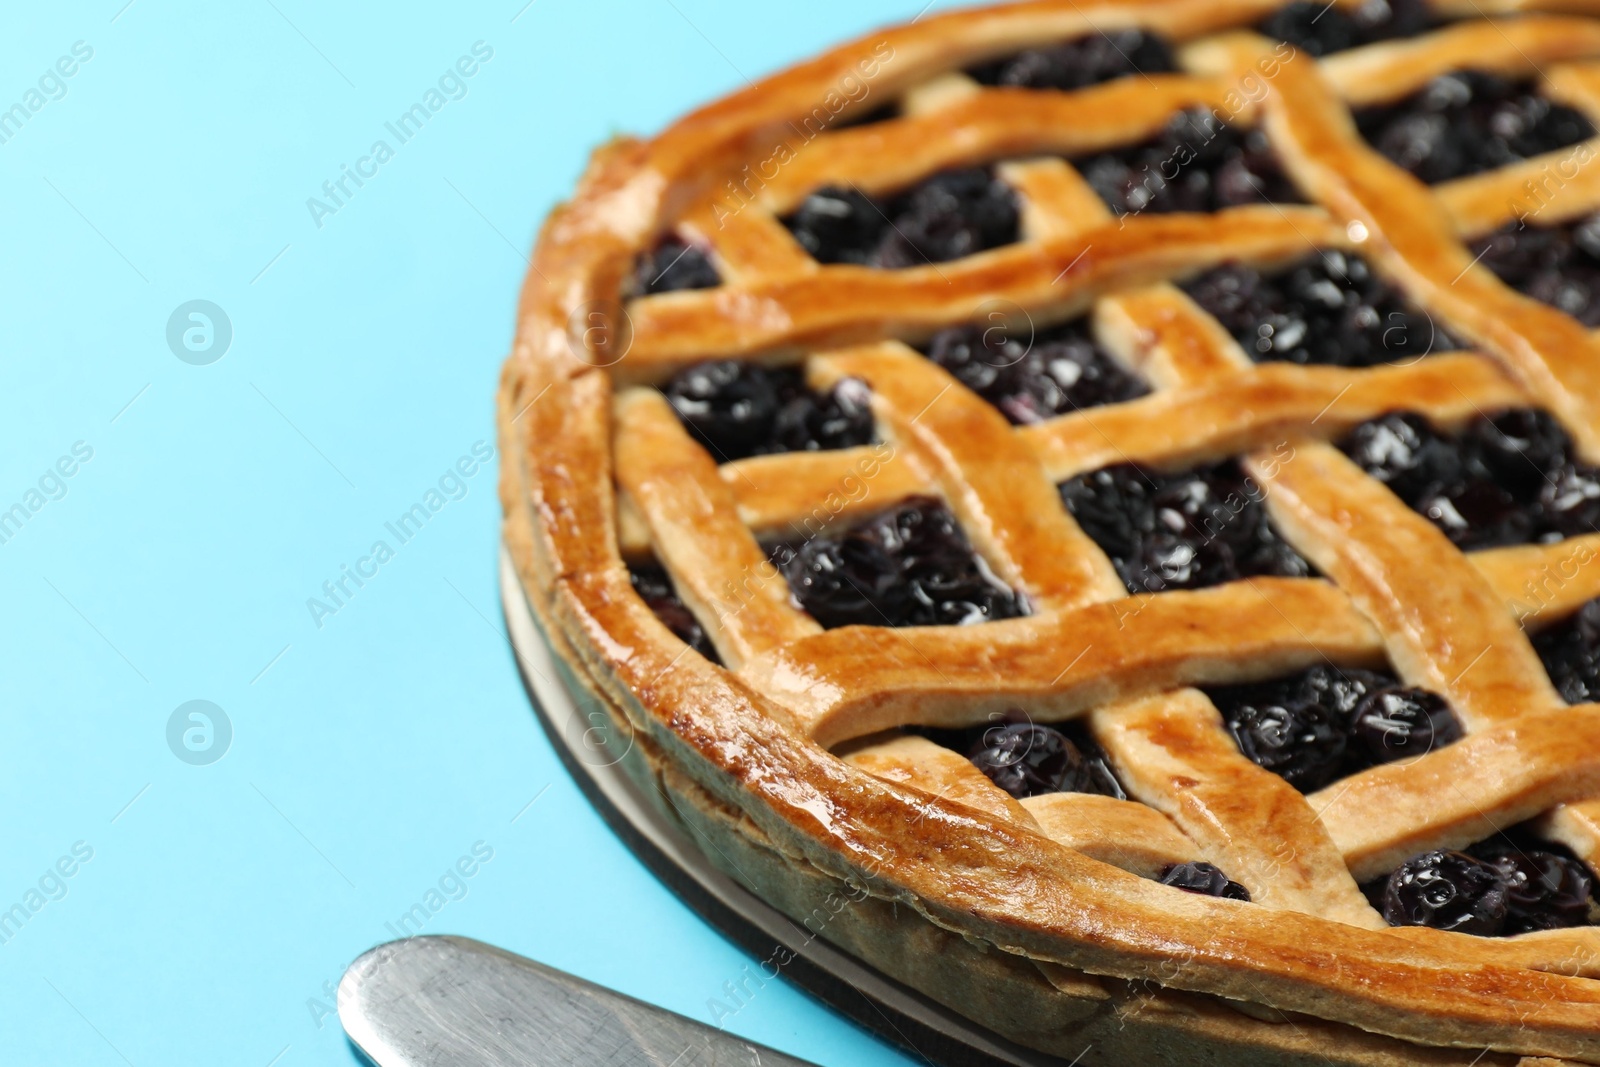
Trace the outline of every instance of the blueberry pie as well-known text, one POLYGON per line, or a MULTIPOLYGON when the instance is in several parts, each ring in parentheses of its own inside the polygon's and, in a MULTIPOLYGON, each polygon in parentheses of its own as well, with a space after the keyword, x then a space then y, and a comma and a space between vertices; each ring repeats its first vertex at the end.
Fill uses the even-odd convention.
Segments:
POLYGON ((609 711, 633 773, 731 875, 800 922, 849 890, 820 934, 930 998, 1023 1045, 1081 1064, 1600 1065, 1600 334, 1600 22, 1571 1, 1034 0, 923 17, 862 38, 690 115, 653 138, 609 143, 542 231, 499 397, 506 546, 574 694, 609 711))

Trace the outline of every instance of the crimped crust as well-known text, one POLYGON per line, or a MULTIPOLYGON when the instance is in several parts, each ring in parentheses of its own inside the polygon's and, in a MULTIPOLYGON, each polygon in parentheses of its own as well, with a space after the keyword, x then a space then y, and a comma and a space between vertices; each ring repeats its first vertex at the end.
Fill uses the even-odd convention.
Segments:
MULTIPOLYGON (((1596 115, 1600 23, 1567 14, 1468 24, 1315 62, 1231 27, 1252 22, 1277 4, 1181 0, 1037 1, 931 17, 859 40, 693 114, 649 142, 619 141, 597 152, 574 200, 552 214, 537 248, 499 398, 506 542, 552 643, 580 682, 638 733, 639 750, 679 812, 753 888, 793 914, 841 882, 867 895, 824 935, 1011 1038, 1071 1057, 1086 1040, 1106 1062, 1191 1062, 1505 1063, 1544 1055, 1600 1064, 1600 945, 1590 927, 1498 940, 1384 925, 1354 886, 1419 849, 1463 845, 1497 826, 1544 813, 1547 832, 1594 860, 1600 815, 1600 706, 1561 707, 1517 620, 1552 621, 1600 591, 1595 538, 1466 556, 1325 443, 1359 421, 1401 405, 1456 423, 1484 407, 1538 404, 1555 412, 1591 460, 1600 455, 1600 343, 1569 318, 1507 290, 1459 244, 1504 222, 1518 167, 1426 190, 1357 139, 1345 103, 1389 100, 1471 55, 1500 70, 1543 73, 1564 98, 1596 115), (882 272, 810 263, 772 218, 823 179, 888 190, 938 167, 1135 141, 1179 105, 1219 102, 1267 129, 1291 174, 1319 206, 1110 220, 1059 160, 1005 163, 1026 202, 1022 243, 935 268, 882 272), (1130 597, 1055 497, 1053 481, 1105 463, 1112 452, 1160 465, 1244 453, 1278 526, 1333 581, 1257 580, 1194 593, 1130 597), (818 529, 914 492, 941 494, 995 572, 1030 595, 1035 615, 980 627, 826 631, 796 609, 755 540, 757 532, 818 529), (1170 282, 1220 261, 1282 262, 1325 247, 1353 247, 1478 352, 1366 372, 1255 365, 1170 282), (1387 656, 1407 683, 1434 687, 1462 711, 1469 737, 1419 759, 1378 767, 1305 798, 1237 753, 1197 684, 1250 680, 1323 660, 1364 664, 1387 656), (814 383, 854 374, 871 384, 882 448, 714 465, 645 384, 711 356, 804 362, 814 383), (903 343, 972 317, 998 297, 1043 324, 1090 311, 1101 343, 1157 386, 1152 397, 1016 430, 903 343), (1042 721, 1082 716, 1147 809, 1090 811, 1069 801, 1018 805, 912 743, 868 736, 903 723, 962 724, 1017 704, 1042 721), (1123 25, 1153 25, 1182 43, 1183 74, 1062 94, 973 89, 945 72, 1037 42, 1123 25), (878 95, 906 95, 906 118, 807 138, 777 179, 730 212, 724 183, 793 132, 837 84, 871 68, 878 95), (636 255, 672 227, 711 243, 727 285, 621 303, 621 282, 636 255), (713 638, 726 669, 689 651, 632 592, 622 553, 656 556, 713 638), (1239 873, 1257 904, 1179 894, 1134 873, 1182 845, 1239 873), (1263 92, 1234 106, 1228 87, 1254 71, 1263 92), (1563 573, 1557 595, 1524 602, 1554 566, 1563 573)), ((1549 210, 1570 216, 1600 205, 1600 185, 1568 183, 1549 210)))

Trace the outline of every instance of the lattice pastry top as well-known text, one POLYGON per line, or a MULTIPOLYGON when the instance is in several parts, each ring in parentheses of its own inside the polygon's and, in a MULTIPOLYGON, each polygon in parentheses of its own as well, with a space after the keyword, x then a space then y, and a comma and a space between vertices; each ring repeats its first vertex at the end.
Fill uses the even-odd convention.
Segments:
POLYGON ((743 816, 747 832, 806 870, 865 879, 873 894, 974 943, 1076 974, 1208 995, 1262 1021, 1255 1031, 1334 1024, 1335 1043, 1381 1034, 1351 1062, 1393 1062, 1395 1042, 1600 1063, 1600 943, 1590 873, 1600 848, 1600 396, 1600 37, 1600 5, 1375 1, 1356 6, 1198 0, 1044 0, 934 16, 868 36, 696 112, 652 139, 609 144, 541 235, 500 397, 508 542, 553 643, 586 686, 641 730, 653 753, 743 816))

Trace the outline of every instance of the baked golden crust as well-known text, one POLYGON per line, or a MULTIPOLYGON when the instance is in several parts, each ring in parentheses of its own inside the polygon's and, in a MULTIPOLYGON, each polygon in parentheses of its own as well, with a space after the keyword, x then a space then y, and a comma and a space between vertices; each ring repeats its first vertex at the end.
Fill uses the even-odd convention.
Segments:
MULTIPOLYGON (((1253 22, 1277 3, 1203 0, 1040 0, 931 17, 856 41, 689 116, 649 142, 619 141, 597 152, 574 200, 551 215, 537 247, 499 400, 507 545, 552 641, 577 678, 634 727, 671 791, 732 847, 771 854, 756 889, 796 907, 819 878, 861 885, 874 903, 828 934, 893 972, 906 962, 897 935, 974 946, 934 973, 902 976, 1017 1039, 1057 1051, 1086 1033, 1123 1054, 1171 1058, 1187 1041, 1287 1064, 1334 1040, 1351 1063, 1473 1062, 1443 1049, 1490 1050, 1481 1063, 1547 1055, 1600 1064, 1600 943, 1587 928, 1492 941, 1429 930, 1388 930, 1354 885, 1415 851, 1464 844, 1492 826, 1545 813, 1545 830, 1593 861, 1599 840, 1600 705, 1561 709, 1516 617, 1548 622, 1600 591, 1594 538, 1465 556, 1325 444, 1355 423, 1402 404, 1451 423, 1486 407, 1537 403, 1555 412, 1592 460, 1600 453, 1600 344, 1572 320, 1507 290, 1459 244, 1502 223, 1515 174, 1498 172, 1427 190, 1367 149, 1353 133, 1346 102, 1390 99, 1469 55, 1502 70, 1542 73, 1563 97, 1599 117, 1600 22, 1568 14, 1469 24, 1316 62, 1229 27, 1253 22), (1266 127, 1292 175, 1318 206, 1110 220, 1068 166, 1052 159, 1004 164, 1026 202, 1022 243, 936 267, 884 272, 809 262, 772 218, 824 179, 887 190, 939 167, 1137 140, 1178 106, 1221 103, 1266 127), (1120 455, 1172 465, 1244 452, 1278 525, 1333 581, 1255 580, 1198 592, 1127 597, 1105 559, 1059 505, 1052 483, 1120 455), (1034 615, 979 627, 824 631, 792 605, 755 535, 818 528, 915 491, 941 494, 995 572, 1030 595, 1034 615), (1370 371, 1255 365, 1170 282, 1226 259, 1279 263, 1325 247, 1354 247, 1478 351, 1370 371), (1326 659, 1359 665, 1388 657, 1407 682, 1435 687, 1463 711, 1468 738, 1417 760, 1378 767, 1305 798, 1237 753, 1197 685, 1269 676, 1326 659), (814 382, 854 374, 871 384, 882 448, 712 464, 648 385, 688 362, 720 357, 804 362, 814 382), (1017 430, 901 343, 972 318, 998 298, 1044 324, 1089 311, 1102 344, 1158 387, 1150 397, 1017 430), (1146 810, 1101 810, 1099 827, 1074 800, 1019 804, 912 741, 869 736, 905 723, 959 725, 1018 704, 1043 721, 1084 716, 1146 810), (1039 42, 1124 25, 1153 25, 1180 42, 1185 74, 1065 94, 978 90, 947 72, 1039 42), (723 184, 786 137, 841 80, 872 68, 875 92, 906 97, 905 118, 806 138, 760 195, 727 210, 723 184), (622 281, 637 254, 672 228, 711 244, 726 285, 622 302, 622 281), (716 667, 677 640, 632 591, 622 553, 660 560, 728 665, 716 667), (1183 895, 1138 876, 1180 846, 1238 873, 1258 904, 1183 895), (954 995, 970 967, 989 975, 1051 975, 1004 1007, 954 995), (1523 605, 1525 586, 1582 554, 1557 596, 1523 605), (1234 105, 1229 89, 1271 59, 1262 94, 1234 105), (1125 982, 1152 984, 1147 1000, 1106 993, 1125 982)), ((1559 218, 1596 207, 1600 182, 1566 184, 1548 209, 1559 218)))

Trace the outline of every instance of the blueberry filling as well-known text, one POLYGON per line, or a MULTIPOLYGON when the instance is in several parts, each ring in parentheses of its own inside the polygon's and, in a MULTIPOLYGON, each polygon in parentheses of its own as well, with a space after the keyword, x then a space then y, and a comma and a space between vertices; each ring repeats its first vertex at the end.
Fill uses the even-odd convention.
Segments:
POLYGON ((1246 204, 1303 202, 1301 197, 1283 173, 1264 132, 1229 126, 1205 108, 1177 112, 1158 136, 1146 142, 1073 160, 1075 167, 1117 216, 1146 212, 1207 212, 1246 204))
MULTIPOLYGON (((1016 799, 1061 792, 1096 794, 1123 800, 1128 799, 1104 752, 1078 721, 1047 726, 1034 723, 1018 708, 995 718, 995 722, 966 729, 915 728, 915 732, 957 752, 961 752, 997 786, 1016 799)), ((1248 891, 1210 863, 1194 862, 1167 866, 1158 881, 1189 892, 1249 901, 1248 891)))
POLYGON ((1412 36, 1424 32, 1438 23, 1424 0, 1368 0, 1350 11, 1328 3, 1297 0, 1274 12, 1257 26, 1263 35, 1285 41, 1314 58, 1380 41, 1412 36))
POLYGON ((1081 792, 1128 799, 1102 750, 1077 722, 1050 726, 1035 724, 1019 709, 997 717, 995 722, 963 730, 921 728, 918 733, 964 755, 1002 789, 1017 799, 1055 792, 1081 792))
POLYGON ((665 570, 654 564, 629 565, 630 580, 634 589, 658 618, 681 640, 711 661, 720 664, 721 660, 702 626, 678 596, 665 570))
POLYGON ((1471 847, 1470 852, 1485 859, 1495 867, 1507 889, 1507 916, 1504 934, 1509 935, 1592 924, 1594 917, 1592 871, 1568 850, 1559 845, 1541 842, 1514 833, 1494 837, 1471 847))
MULTIPOLYGON (((1374 761, 1359 723, 1372 716, 1371 699, 1380 694, 1421 692, 1402 690, 1394 677, 1370 671, 1319 665, 1293 675, 1268 681, 1207 689, 1242 753, 1258 765, 1277 774, 1303 792, 1311 792, 1374 761)), ((1416 749, 1406 743, 1391 743, 1389 749, 1416 749)), ((1390 755, 1386 758, 1400 758, 1405 752, 1390 755)))
POLYGON ((1206 272, 1183 287, 1190 297, 1222 324, 1254 361, 1368 367, 1455 347, 1454 341, 1382 279, 1360 257, 1333 250, 1321 252, 1284 270, 1268 273, 1233 263, 1206 272))
POLYGON ((1130 75, 1172 72, 1177 68, 1169 46, 1163 38, 1138 28, 1092 34, 1056 45, 1031 49, 969 69, 967 74, 983 85, 1069 91, 1087 87, 1130 75))
POLYGON ((1019 595, 999 580, 972 548, 954 516, 942 502, 930 497, 917 497, 871 517, 836 536, 821 536, 799 543, 774 545, 770 554, 801 606, 826 628, 856 624, 878 626, 962 625, 1026 615, 1026 605, 1019 595))
POLYGON ((956 259, 1019 240, 1019 205, 1014 191, 984 168, 944 171, 894 197, 878 200, 851 188, 828 186, 811 193, 794 214, 783 220, 800 244, 819 262, 855 264, 896 270, 956 259))
POLYGON ((1363 756, 1374 765, 1420 756, 1462 738, 1462 728, 1449 704, 1439 695, 1426 689, 1396 685, 1370 692, 1355 709, 1351 731, 1357 757, 1363 756))
POLYGON ((826 186, 809 194, 794 214, 782 220, 802 247, 819 262, 876 265, 880 247, 889 224, 883 208, 873 199, 853 188, 826 186))
POLYGON ((1348 737, 1334 717, 1320 704, 1262 700, 1240 702, 1225 711, 1225 720, 1242 753, 1254 763, 1278 775, 1303 792, 1314 791, 1334 780, 1342 768, 1348 747, 1348 737))
POLYGON ((1578 461, 1566 432, 1547 412, 1519 409, 1476 419, 1458 434, 1447 437, 1414 412, 1395 412, 1357 426, 1338 446, 1360 466, 1385 484, 1409 506, 1431 520, 1453 543, 1466 550, 1533 542, 1547 543, 1594 530, 1600 521, 1600 469, 1578 461))
POLYGON ((1508 890, 1495 866, 1465 853, 1448 850, 1437 850, 1414 856, 1387 878, 1381 900, 1382 915, 1393 926, 1422 926, 1483 936, 1496 936, 1503 931, 1507 914, 1508 890))
POLYGON ((1267 518, 1262 491, 1234 461, 1174 474, 1124 464, 1081 475, 1060 485, 1061 498, 1086 533, 1107 553, 1131 593, 1203 588, 1252 576, 1306 577, 1312 574, 1311 566, 1277 535, 1267 518))
POLYGON ((1360 132, 1377 151, 1424 182, 1437 183, 1487 171, 1572 144, 1595 135, 1594 127, 1582 113, 1537 95, 1527 80, 1519 81, 1479 71, 1460 71, 1437 77, 1420 91, 1394 104, 1360 110, 1354 115, 1360 132))
POLYGON ((934 335, 926 349, 926 355, 1003 413, 1014 424, 1031 424, 1078 409, 1129 400, 1147 394, 1148 388, 1141 379, 1117 363, 1094 342, 1083 318, 1028 338, 1017 337, 1006 329, 976 325, 947 328, 934 335))
POLYGON ((1508 936, 1536 931, 1591 925, 1597 914, 1592 894, 1594 878, 1588 867, 1562 846, 1539 841, 1516 831, 1491 838, 1462 850, 1434 850, 1413 857, 1389 875, 1363 888, 1392 926, 1423 926, 1484 936, 1508 936))
POLYGON ((706 250, 674 238, 664 239, 652 252, 640 256, 636 265, 630 291, 636 295, 649 295, 673 291, 711 288, 721 285, 721 279, 706 250))
POLYGON ((686 368, 671 379, 664 388, 668 400, 692 436, 720 462, 772 453, 837 449, 870 443, 874 436, 869 390, 859 379, 842 379, 823 395, 808 391, 799 368, 771 368, 735 361, 713 361, 686 368))
POLYGON ((1249 902, 1251 898, 1245 887, 1228 879, 1227 875, 1214 865, 1204 862, 1195 861, 1171 865, 1164 870, 1159 880, 1162 884, 1172 886, 1192 893, 1249 902))
POLYGON ((1461 738, 1461 725, 1446 701, 1431 691, 1405 686, 1388 674, 1366 670, 1319 665, 1293 675, 1262 682, 1207 689, 1242 753, 1258 765, 1279 775, 1302 792, 1313 792, 1344 776, 1375 765, 1422 755, 1461 738))
POLYGON ((1483 265, 1516 290, 1565 312, 1591 328, 1600 326, 1600 214, 1574 222, 1553 227, 1531 227, 1517 221, 1474 243, 1472 250, 1483 265))
POLYGON ((1600 700, 1600 598, 1588 602, 1570 619, 1535 636, 1533 642, 1555 686, 1565 700, 1573 704, 1586 703, 1600 700))

